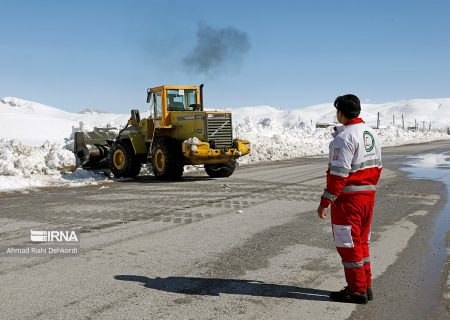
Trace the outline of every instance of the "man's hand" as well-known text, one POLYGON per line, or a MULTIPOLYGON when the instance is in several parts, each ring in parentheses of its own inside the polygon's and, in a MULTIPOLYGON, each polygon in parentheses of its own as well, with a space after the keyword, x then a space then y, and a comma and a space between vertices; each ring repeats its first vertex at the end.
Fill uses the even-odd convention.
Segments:
POLYGON ((318 209, 317 210, 318 216, 322 219, 326 219, 327 215, 327 208, 323 207, 319 205, 318 209))

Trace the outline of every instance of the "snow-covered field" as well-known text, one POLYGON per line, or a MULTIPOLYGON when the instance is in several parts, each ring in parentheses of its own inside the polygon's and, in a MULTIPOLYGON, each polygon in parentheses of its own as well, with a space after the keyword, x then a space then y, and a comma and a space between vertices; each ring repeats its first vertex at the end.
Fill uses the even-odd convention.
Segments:
MULTIPOLYGON (((110 181, 104 175, 75 168, 76 162, 72 150, 74 132, 82 130, 89 131, 94 127, 123 127, 129 117, 129 110, 124 110, 124 114, 105 113, 90 109, 79 113, 72 113, 37 103, 16 98, 7 97, 0 100, 0 191, 50 186, 75 186, 110 181)), ((328 145, 331 138, 331 128, 316 128, 316 123, 330 123, 335 121, 335 110, 330 103, 296 109, 282 110, 268 106, 248 107, 233 109, 234 137, 249 139, 252 143, 252 153, 240 159, 240 164, 244 164, 324 154, 328 153, 328 145)), ((384 146, 389 146, 446 139, 450 139, 446 129, 450 126, 450 99, 416 99, 380 104, 364 104, 361 116, 370 126, 376 126, 378 113, 380 113, 380 127, 378 131, 384 146), (404 118, 405 128, 414 126, 417 121, 420 131, 415 132, 402 129, 402 114, 404 118)), ((142 110, 143 116, 149 115, 142 110)))

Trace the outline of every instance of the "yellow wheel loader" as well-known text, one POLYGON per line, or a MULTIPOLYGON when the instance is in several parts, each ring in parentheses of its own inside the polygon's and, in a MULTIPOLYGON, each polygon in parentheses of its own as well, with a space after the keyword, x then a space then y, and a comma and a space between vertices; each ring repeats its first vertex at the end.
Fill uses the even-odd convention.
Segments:
POLYGON ((115 177, 135 177, 139 174, 142 164, 146 163, 150 165, 156 178, 162 180, 177 180, 182 177, 184 165, 203 165, 207 174, 211 177, 227 177, 234 173, 236 165, 236 159, 250 153, 250 141, 233 139, 232 134, 232 112, 218 111, 203 111, 203 85, 197 86, 164 86, 147 89, 147 103, 150 103, 151 116, 142 120, 138 110, 131 110, 131 117, 125 127, 115 134, 111 134, 111 130, 98 128, 89 133, 77 132, 75 135, 74 152, 83 168, 109 168, 115 177))

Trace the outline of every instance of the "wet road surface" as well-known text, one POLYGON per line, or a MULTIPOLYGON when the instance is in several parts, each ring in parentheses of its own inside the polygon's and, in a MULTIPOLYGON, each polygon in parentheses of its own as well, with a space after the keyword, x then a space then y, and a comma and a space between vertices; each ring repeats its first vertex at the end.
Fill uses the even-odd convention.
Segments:
POLYGON ((210 179, 204 174, 188 174, 181 182, 161 183, 150 177, 141 177, 132 181, 69 189, 45 189, 24 194, 0 194, 0 239, 2 247, 28 244, 31 230, 44 230, 55 228, 81 228, 80 256, 71 257, 2 257, 0 261, 0 294, 2 319, 343 319, 347 318, 358 319, 447 319, 449 300, 443 298, 448 270, 434 270, 441 274, 440 286, 428 287, 424 264, 430 257, 435 224, 447 203, 447 190, 443 182, 429 179, 414 180, 403 169, 408 156, 423 153, 441 153, 449 150, 450 141, 424 144, 384 149, 383 175, 379 186, 372 232, 372 260, 374 272, 375 301, 363 306, 335 303, 327 298, 329 291, 341 289, 344 285, 342 266, 335 251, 329 221, 320 221, 315 211, 324 187, 324 178, 327 162, 326 158, 305 158, 241 167, 229 179, 210 179))

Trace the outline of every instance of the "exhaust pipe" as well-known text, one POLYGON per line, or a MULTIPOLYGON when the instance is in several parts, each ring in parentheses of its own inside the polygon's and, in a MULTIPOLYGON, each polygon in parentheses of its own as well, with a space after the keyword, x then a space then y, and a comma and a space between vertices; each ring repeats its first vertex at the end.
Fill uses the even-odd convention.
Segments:
POLYGON ((200 100, 201 110, 204 110, 203 99, 203 88, 204 84, 202 84, 198 87, 200 87, 200 100))

